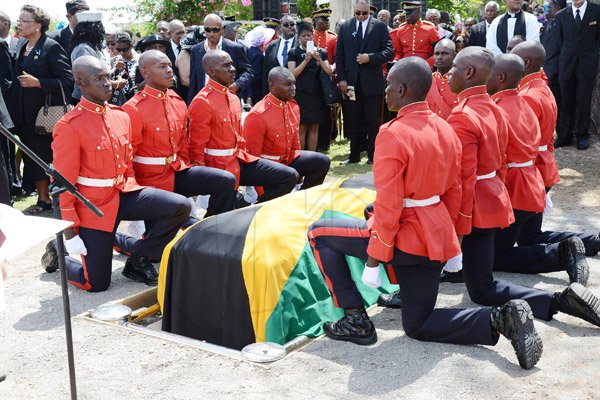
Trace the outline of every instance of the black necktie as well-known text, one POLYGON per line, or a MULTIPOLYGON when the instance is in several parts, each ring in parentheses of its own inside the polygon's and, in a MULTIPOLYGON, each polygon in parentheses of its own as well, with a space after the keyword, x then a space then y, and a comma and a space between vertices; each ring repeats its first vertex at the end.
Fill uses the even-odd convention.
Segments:
POLYGON ((358 38, 359 48, 362 47, 363 39, 363 24, 362 20, 359 24, 357 32, 358 38))
POLYGON ((282 51, 283 67, 287 67, 288 55, 288 42, 286 39, 284 42, 284 46, 282 51))
POLYGON ((581 23, 582 23, 580 14, 580 10, 578 8, 576 11, 576 15, 575 20, 578 28, 581 28, 581 23))

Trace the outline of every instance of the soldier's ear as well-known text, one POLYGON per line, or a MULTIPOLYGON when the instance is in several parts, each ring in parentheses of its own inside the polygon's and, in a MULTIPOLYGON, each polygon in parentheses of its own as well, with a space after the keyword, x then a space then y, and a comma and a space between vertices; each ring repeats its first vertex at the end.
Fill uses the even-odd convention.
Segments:
POLYGON ((498 82, 503 83, 506 81, 506 77, 507 77, 506 73, 500 73, 498 76, 498 82))
POLYGON ((402 98, 407 94, 408 90, 406 85, 402 83, 402 84, 399 85, 398 90, 399 97, 402 98))
POLYGON ((531 59, 529 58, 525 58, 523 59, 526 71, 530 66, 531 64, 531 59))
POLYGON ((466 80, 468 80, 472 79, 476 72, 474 67, 472 66, 468 66, 465 70, 465 76, 466 80))

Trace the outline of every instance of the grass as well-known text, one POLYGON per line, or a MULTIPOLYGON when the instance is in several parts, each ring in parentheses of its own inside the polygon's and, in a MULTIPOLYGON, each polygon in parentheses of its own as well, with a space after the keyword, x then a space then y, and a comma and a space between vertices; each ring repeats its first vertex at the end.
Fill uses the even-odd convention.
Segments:
MULTIPOLYGON (((325 153, 331 158, 331 167, 326 179, 329 180, 344 178, 349 178, 358 175, 370 172, 372 171, 372 165, 366 165, 367 159, 364 152, 361 162, 356 164, 348 164, 342 165, 341 162, 347 159, 349 154, 349 141, 342 139, 332 143, 329 151, 325 153)), ((31 214, 37 201, 37 195, 32 196, 21 196, 14 198, 14 207, 26 214, 31 214)), ((48 217, 52 217, 52 211, 46 211, 36 215, 48 217)))

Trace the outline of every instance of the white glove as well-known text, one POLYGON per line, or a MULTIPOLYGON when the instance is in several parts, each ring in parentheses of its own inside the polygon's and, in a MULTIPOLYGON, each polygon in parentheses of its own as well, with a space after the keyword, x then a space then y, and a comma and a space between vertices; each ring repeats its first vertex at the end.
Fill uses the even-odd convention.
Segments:
POLYGON ((253 186, 246 186, 245 189, 244 195, 243 197, 246 202, 250 204, 254 204, 257 202, 258 198, 258 194, 253 186))
POLYGON ((545 215, 549 214, 553 208, 553 203, 549 195, 550 194, 546 194, 546 204, 543 213, 545 215))
POLYGON ((380 287, 382 283, 380 275, 380 266, 374 267, 368 267, 365 263, 365 267, 361 279, 364 284, 372 288, 376 288, 380 287))
POLYGON ((448 272, 458 272, 463 269, 462 261, 463 255, 461 252, 460 254, 448 260, 446 264, 444 265, 443 270, 447 271, 448 272))
POLYGON ((83 241, 78 234, 72 238, 67 240, 65 240, 65 248, 69 254, 70 255, 78 254, 87 255, 87 250, 83 241))
POLYGON ((196 203, 197 207, 206 210, 208 207, 210 195, 199 195, 198 197, 197 195, 196 203))
POLYGON ((145 232, 145 226, 144 221, 139 220, 141 221, 131 221, 128 227, 128 230, 129 234, 135 238, 142 238, 142 237, 145 232))

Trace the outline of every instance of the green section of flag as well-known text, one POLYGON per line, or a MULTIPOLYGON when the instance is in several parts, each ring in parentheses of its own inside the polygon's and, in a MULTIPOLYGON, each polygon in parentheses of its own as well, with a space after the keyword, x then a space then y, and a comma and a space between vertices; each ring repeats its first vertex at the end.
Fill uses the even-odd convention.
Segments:
MULTIPOLYGON (((266 331, 266 341, 283 344, 296 337, 304 335, 310 337, 316 337, 324 333, 322 327, 324 322, 337 320, 343 316, 343 310, 335 307, 331 295, 320 270, 315 260, 309 243, 307 242, 298 261, 288 279, 277 304, 267 322, 266 331)), ((361 260, 353 257, 347 257, 353 279, 362 295, 366 307, 374 304, 381 293, 392 293, 398 289, 398 285, 390 284, 386 274, 381 267, 382 281, 382 286, 377 289, 370 288, 363 284, 361 280, 365 260, 361 260)), ((320 218, 354 218, 353 216, 340 212, 326 210, 320 218)))

